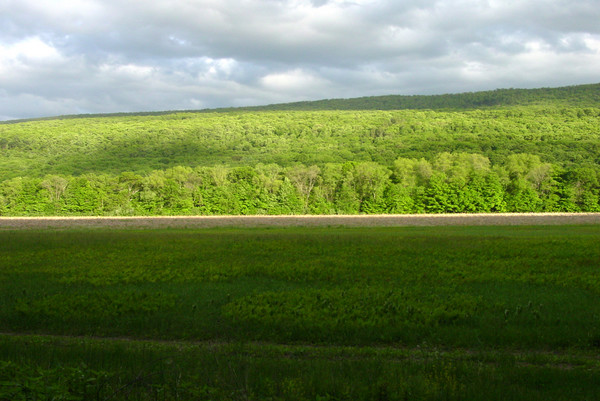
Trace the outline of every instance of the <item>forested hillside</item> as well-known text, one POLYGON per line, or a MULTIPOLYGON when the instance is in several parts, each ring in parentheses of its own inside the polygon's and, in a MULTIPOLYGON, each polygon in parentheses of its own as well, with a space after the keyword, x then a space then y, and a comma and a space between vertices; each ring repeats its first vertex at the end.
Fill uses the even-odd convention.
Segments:
POLYGON ((454 94, 432 95, 395 95, 375 96, 344 99, 327 99, 246 107, 193 110, 180 110, 122 113, 83 114, 20 120, 0 121, 0 124, 12 124, 21 122, 34 121, 79 118, 133 116, 157 116, 178 113, 228 113, 234 111, 307 111, 330 110, 434 110, 463 110, 536 105, 548 107, 597 107, 600 103, 600 83, 552 88, 524 89, 499 89, 490 91, 470 92, 454 94))
POLYGON ((229 113, 180 113, 161 116, 132 116, 40 121, 0 126, 0 175, 5 179, 19 176, 40 177, 49 174, 81 175, 87 173, 105 173, 116 174, 126 171, 141 173, 177 166, 251 166, 274 163, 284 167, 299 163, 310 165, 316 164, 370 161, 389 167, 398 157, 431 160, 441 152, 461 152, 482 154, 495 164, 504 163, 509 155, 523 153, 538 155, 543 161, 563 166, 597 164, 600 160, 600 108, 568 108, 518 107, 516 108, 451 112, 402 110, 396 111, 235 112, 229 113))
MULTIPOLYGON (((0 215, 75 215, 190 214, 407 213, 522 211, 599 211, 600 147, 600 101, 589 107, 569 106, 565 103, 594 102, 599 85, 572 88, 573 93, 588 95, 568 97, 569 88, 547 90, 557 99, 563 96, 564 105, 553 103, 531 91, 497 91, 504 94, 525 94, 537 105, 455 110, 232 111, 225 113, 177 113, 139 116, 127 115, 32 121, 0 125, 0 215)), ((472 94, 484 99, 487 94, 472 94)))
POLYGON ((330 99, 279 104, 247 108, 249 110, 388 110, 411 109, 450 109, 454 110, 484 108, 504 106, 533 105, 556 105, 582 107, 597 106, 600 102, 600 83, 556 88, 522 89, 499 89, 491 91, 472 92, 456 94, 432 95, 418 95, 408 96, 398 95, 376 96, 347 99, 330 99))

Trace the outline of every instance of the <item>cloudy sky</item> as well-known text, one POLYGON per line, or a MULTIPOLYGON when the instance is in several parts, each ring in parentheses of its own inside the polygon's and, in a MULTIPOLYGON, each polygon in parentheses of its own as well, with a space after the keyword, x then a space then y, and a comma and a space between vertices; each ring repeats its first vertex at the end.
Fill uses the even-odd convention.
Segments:
POLYGON ((0 120, 65 114, 209 108, 254 105, 316 99, 391 94, 438 94, 512 87, 532 88, 600 82, 600 0, 58 0, 0 0, 0 120))

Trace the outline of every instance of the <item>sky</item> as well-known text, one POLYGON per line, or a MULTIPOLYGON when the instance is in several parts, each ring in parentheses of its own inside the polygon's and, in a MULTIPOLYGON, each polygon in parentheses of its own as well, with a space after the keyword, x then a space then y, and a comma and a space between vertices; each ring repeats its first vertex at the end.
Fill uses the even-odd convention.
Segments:
POLYGON ((540 88, 600 82, 600 0, 214 0, 0 0, 0 120, 71 114, 196 109, 260 105, 305 100, 396 94, 444 94, 503 88, 540 88))

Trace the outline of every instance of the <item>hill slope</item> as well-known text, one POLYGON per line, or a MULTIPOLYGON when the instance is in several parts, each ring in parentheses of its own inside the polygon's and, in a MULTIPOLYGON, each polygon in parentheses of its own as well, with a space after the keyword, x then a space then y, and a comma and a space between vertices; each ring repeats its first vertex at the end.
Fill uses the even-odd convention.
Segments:
POLYGON ((567 108, 532 106, 502 109, 450 111, 412 110, 384 111, 271 111, 215 113, 177 113, 159 116, 128 116, 37 121, 0 126, 0 180, 19 176, 40 177, 49 174, 79 175, 89 173, 105 173, 118 174, 124 171, 142 173, 178 166, 250 166, 272 163, 282 166, 372 161, 389 167, 398 157, 431 160, 441 152, 461 152, 482 154, 494 163, 503 163, 510 154, 525 153, 538 155, 544 161, 563 165, 600 163, 600 108, 567 108))
MULTIPOLYGON (((600 102, 596 101, 599 85, 531 91, 507 90, 485 93, 411 98, 414 105, 461 104, 464 109, 424 110, 237 110, 214 112, 165 112, 160 115, 125 115, 52 119, 0 125, 0 215, 119 214, 311 214, 569 211, 600 211, 600 102), (471 105, 497 102, 503 105, 470 109, 471 105)), ((406 97, 351 99, 344 106, 365 107, 387 99, 402 100, 406 97)), ((333 107, 333 101, 320 101, 320 107, 333 107)))
POLYGON ((555 105, 585 107, 597 107, 600 103, 600 84, 583 85, 554 88, 524 89, 499 89, 491 91, 470 92, 457 94, 404 96, 400 95, 377 96, 346 99, 329 99, 313 101, 296 102, 244 108, 246 110, 390 110, 413 109, 447 109, 458 110, 521 105, 555 105))
POLYGON ((349 110, 463 110, 500 107, 533 105, 579 107, 600 107, 600 83, 552 88, 524 89, 499 89, 490 91, 468 92, 456 94, 430 95, 393 95, 362 97, 346 99, 327 99, 255 106, 243 107, 194 110, 178 110, 147 112, 88 114, 67 115, 61 116, 4 121, 0 121, 0 124, 9 124, 32 121, 75 118, 164 115, 180 112, 195 113, 245 111, 288 111, 349 110))

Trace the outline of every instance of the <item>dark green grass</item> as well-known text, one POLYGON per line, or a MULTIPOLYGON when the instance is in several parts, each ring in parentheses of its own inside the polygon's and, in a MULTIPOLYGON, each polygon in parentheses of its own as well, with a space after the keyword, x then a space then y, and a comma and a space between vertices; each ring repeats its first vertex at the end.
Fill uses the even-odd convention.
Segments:
POLYGON ((411 349, 388 347, 323 347, 245 343, 241 342, 228 343, 161 342, 82 338, 60 338, 48 336, 0 336, 0 354, 8 361, 0 362, 0 399, 36 399, 127 400, 131 399, 166 400, 179 399, 202 400, 532 400, 593 400, 596 395, 600 361, 581 352, 563 353, 525 353, 496 351, 445 350, 428 347, 411 349))
POLYGON ((68 388, 65 377, 74 381, 72 394, 96 390, 98 399, 127 399, 126 394, 134 394, 141 399, 176 399, 179 390, 181 399, 590 399, 599 377, 597 356, 600 344, 600 226, 376 228, 305 228, 271 229, 0 231, 0 330, 5 333, 51 335, 68 337, 0 336, 1 382, 21 385, 37 378, 68 388), (129 338, 134 341, 92 339, 88 336, 129 338), (89 378, 90 387, 78 387, 89 378))
POLYGON ((215 339, 348 344, 395 343, 414 345, 425 342, 447 346, 588 347, 600 340, 600 303, 596 302, 600 288, 600 229, 596 226, 577 227, 379 228, 270 229, 173 231, 28 231, 0 232, 1 297, 0 330, 9 331, 122 336, 167 339, 215 339))

